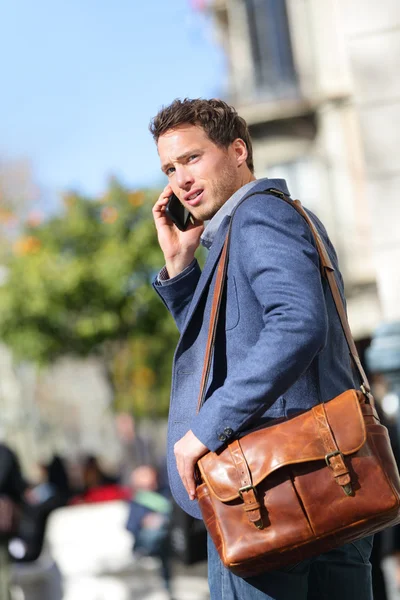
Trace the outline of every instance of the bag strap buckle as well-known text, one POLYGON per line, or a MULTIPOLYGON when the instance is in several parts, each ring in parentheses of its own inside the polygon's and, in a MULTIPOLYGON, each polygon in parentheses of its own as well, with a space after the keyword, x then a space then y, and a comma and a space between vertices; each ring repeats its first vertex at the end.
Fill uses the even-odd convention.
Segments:
POLYGON ((244 500, 243 497, 243 492, 246 492, 252 490, 254 493, 255 497, 257 497, 257 491, 255 487, 251 484, 249 485, 243 486, 240 488, 239 488, 238 492, 241 499, 244 500))
MULTIPOLYGON (((330 463, 330 459, 336 456, 340 456, 344 463, 344 457, 342 453, 338 450, 333 452, 332 452, 325 455, 325 461, 328 467, 332 469, 333 468, 331 464, 330 463)), ((352 486, 350 482, 344 483, 340 483, 342 482, 338 481, 339 485, 341 485, 343 491, 346 496, 352 496, 353 494, 353 490, 352 486)))
POLYGON ((344 457, 341 451, 337 450, 337 451, 332 452, 325 455, 325 461, 327 465, 327 466, 331 468, 330 459, 335 456, 340 456, 343 460, 344 458, 344 457))

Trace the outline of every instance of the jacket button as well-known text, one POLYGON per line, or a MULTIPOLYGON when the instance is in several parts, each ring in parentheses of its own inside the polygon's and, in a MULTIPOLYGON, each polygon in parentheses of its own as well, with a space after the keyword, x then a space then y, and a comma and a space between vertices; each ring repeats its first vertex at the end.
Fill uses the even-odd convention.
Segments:
POLYGON ((233 434, 233 430, 230 428, 228 427, 224 429, 224 433, 225 433, 227 437, 231 437, 233 434))
POLYGON ((218 437, 219 441, 224 442, 227 440, 227 436, 223 433, 219 434, 218 437))

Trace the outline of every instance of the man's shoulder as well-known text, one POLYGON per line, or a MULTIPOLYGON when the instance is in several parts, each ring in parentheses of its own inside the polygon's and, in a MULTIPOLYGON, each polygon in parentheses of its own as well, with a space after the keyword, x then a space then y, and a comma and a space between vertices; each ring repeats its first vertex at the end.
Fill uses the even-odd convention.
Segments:
POLYGON ((269 178, 265 177, 265 178, 256 179, 251 187, 243 198, 259 194, 264 195, 264 196, 269 193, 269 190, 275 190, 283 193, 289 197, 290 193, 288 186, 285 180, 281 178, 269 178))
MULTIPOLYGON (((300 224, 302 230, 305 226, 305 220, 297 211, 290 196, 282 189, 276 188, 271 185, 267 186, 264 184, 257 187, 244 197, 242 201, 236 208, 234 215, 234 220, 238 221, 240 226, 244 225, 248 222, 258 223, 261 225, 265 222, 287 222, 300 224), (288 200, 284 200, 278 193, 283 192, 288 200)), ((269 180, 270 182, 275 180, 269 180)))

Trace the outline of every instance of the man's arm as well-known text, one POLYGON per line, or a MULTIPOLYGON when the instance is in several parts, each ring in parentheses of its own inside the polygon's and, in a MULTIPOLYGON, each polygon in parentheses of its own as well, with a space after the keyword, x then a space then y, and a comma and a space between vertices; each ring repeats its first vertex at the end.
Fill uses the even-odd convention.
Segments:
POLYGON ((160 274, 154 281, 153 286, 156 291, 173 317, 175 321, 179 331, 181 331, 185 322, 187 312, 199 279, 201 274, 201 270, 195 258, 179 275, 171 279, 160 280, 160 274))
POLYGON ((237 254, 248 281, 260 304, 264 324, 256 343, 249 351, 240 368, 228 376, 223 386, 215 391, 192 422, 192 434, 213 452, 224 444, 219 439, 220 432, 229 427, 234 435, 248 426, 294 384, 310 365, 315 356, 324 346, 327 333, 327 316, 319 266, 319 259, 309 228, 301 216, 287 204, 272 196, 259 195, 248 200, 240 206, 234 218, 232 237, 240 242, 240 250, 237 254))

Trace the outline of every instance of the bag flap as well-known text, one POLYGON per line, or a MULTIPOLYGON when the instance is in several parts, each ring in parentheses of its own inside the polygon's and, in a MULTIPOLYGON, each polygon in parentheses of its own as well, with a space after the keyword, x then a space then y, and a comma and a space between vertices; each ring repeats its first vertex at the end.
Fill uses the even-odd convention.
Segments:
MULTIPOLYGON (((257 485, 270 474, 285 465, 312 461, 325 460, 326 451, 321 439, 317 422, 312 409, 292 418, 250 433, 240 439, 240 444, 252 475, 253 485, 257 485)), ((360 404, 363 400, 363 394, 354 390, 348 390, 325 404, 327 418, 339 449, 345 455, 353 454, 363 446, 366 440, 366 430, 360 404)), ((238 498, 240 485, 228 447, 219 453, 209 452, 197 462, 202 476, 209 489, 219 500, 227 502, 238 498)))

